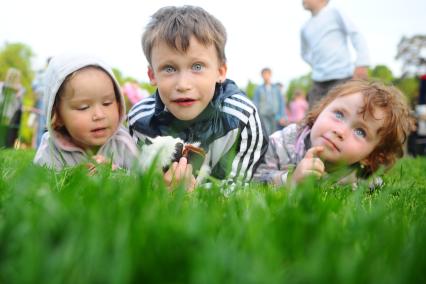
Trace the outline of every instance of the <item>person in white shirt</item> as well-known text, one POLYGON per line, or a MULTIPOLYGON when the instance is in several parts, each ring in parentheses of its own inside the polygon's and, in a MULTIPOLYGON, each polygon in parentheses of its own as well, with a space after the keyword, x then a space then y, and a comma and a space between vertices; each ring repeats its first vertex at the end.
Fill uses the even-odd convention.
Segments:
POLYGON ((312 13, 312 17, 305 23, 301 30, 301 54, 303 58, 312 68, 312 74, 313 86, 308 95, 308 99, 310 108, 317 102, 326 95, 329 90, 334 86, 350 79, 367 79, 368 75, 368 66, 370 62, 367 44, 363 36, 348 17, 340 11, 329 4, 329 0, 303 0, 303 7, 312 13), (356 53, 355 63, 351 57, 348 41, 349 37, 356 53))

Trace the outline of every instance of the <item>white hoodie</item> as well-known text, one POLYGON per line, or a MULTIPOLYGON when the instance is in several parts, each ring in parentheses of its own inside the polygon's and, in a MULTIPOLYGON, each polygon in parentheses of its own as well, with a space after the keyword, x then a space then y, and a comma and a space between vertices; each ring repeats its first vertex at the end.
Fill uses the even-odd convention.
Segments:
MULTIPOLYGON (((98 66, 105 70, 113 80, 115 87, 115 91, 119 93, 121 111, 120 124, 124 121, 126 112, 124 99, 119 86, 110 67, 101 60, 91 55, 79 54, 64 54, 53 58, 50 62, 46 71, 45 80, 44 100, 46 107, 47 129, 49 130, 43 135, 42 140, 34 159, 34 163, 57 169, 61 169, 68 166, 74 166, 83 163, 88 162, 91 158, 84 150, 74 144, 70 138, 54 130, 51 125, 52 109, 56 96, 60 87, 68 75, 84 67, 91 65, 98 66)), ((136 145, 126 129, 121 125, 116 132, 98 151, 95 155, 101 155, 112 160, 112 163, 121 168, 131 168, 138 153, 136 145)))

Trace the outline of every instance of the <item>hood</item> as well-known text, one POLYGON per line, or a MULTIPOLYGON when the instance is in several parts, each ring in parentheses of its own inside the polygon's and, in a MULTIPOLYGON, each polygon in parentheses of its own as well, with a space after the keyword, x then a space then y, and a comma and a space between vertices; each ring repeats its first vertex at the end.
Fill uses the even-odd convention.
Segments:
POLYGON ((114 84, 115 92, 118 92, 119 101, 121 108, 121 113, 120 122, 125 119, 126 112, 124 98, 121 92, 121 88, 114 75, 110 66, 100 59, 95 56, 87 54, 80 54, 68 53, 53 57, 48 66, 44 78, 45 82, 44 97, 44 104, 46 107, 45 111, 47 127, 49 133, 53 134, 53 130, 51 124, 52 109, 57 93, 67 76, 84 67, 92 65, 100 67, 109 74, 114 84))

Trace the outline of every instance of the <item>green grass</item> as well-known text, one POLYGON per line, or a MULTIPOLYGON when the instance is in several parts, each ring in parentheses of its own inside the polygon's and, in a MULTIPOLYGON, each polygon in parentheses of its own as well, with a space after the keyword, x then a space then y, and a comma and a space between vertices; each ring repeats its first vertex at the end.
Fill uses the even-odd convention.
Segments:
POLYGON ((346 187, 327 188, 324 184, 310 181, 291 192, 253 185, 247 189, 241 189, 227 196, 217 188, 187 194, 181 188, 170 194, 162 185, 160 177, 152 173, 140 176, 100 169, 97 175, 89 178, 83 166, 58 173, 31 164, 34 151, 0 150, 0 283, 266 283, 426 283, 426 159, 402 159, 385 178, 386 187, 371 193, 365 186, 353 191, 346 187))

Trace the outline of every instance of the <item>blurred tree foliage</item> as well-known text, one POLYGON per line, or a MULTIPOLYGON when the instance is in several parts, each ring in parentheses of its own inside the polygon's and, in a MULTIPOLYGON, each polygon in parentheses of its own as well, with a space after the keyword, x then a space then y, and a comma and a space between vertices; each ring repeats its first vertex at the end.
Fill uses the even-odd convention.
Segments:
POLYGON ((249 80, 246 87, 245 92, 247 96, 251 99, 253 98, 255 89, 256 89, 257 85, 249 80))
POLYGON ((409 102, 413 107, 416 103, 416 100, 418 96, 419 92, 419 79, 416 77, 402 77, 400 78, 396 78, 393 80, 393 84, 398 88, 406 95, 408 103, 409 102))
POLYGON ((28 93, 31 89, 31 83, 34 76, 34 72, 31 65, 31 60, 34 56, 32 49, 28 46, 24 44, 20 43, 6 43, 4 46, 0 47, 0 80, 4 80, 7 70, 12 67, 17 69, 21 71, 21 83, 25 88, 28 93))
POLYGON ((402 61, 402 77, 395 79, 395 85, 399 87, 407 96, 412 104, 415 105, 419 94, 419 76, 426 74, 426 35, 414 35, 411 37, 402 37, 397 47, 397 54, 395 58, 402 61))
POLYGON ((426 35, 415 35, 411 37, 407 37, 403 36, 400 41, 397 47, 397 52, 396 59, 401 60, 403 65, 402 67, 403 77, 407 76, 416 76, 426 74, 426 35))
POLYGON ((383 65, 378 65, 373 68, 374 69, 369 69, 369 76, 370 78, 380 80, 384 82, 389 84, 390 82, 391 84, 394 79, 394 77, 392 72, 387 66, 383 65))

